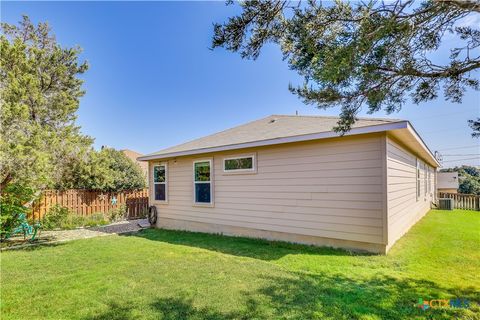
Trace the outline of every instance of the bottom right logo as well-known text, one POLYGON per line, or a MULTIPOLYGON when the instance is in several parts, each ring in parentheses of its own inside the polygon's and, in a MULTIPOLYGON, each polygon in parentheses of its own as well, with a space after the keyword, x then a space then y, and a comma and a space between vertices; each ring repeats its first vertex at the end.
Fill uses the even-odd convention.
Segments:
POLYGON ((468 308, 470 307, 470 303, 468 299, 463 299, 459 298, 453 299, 441 299, 425 300, 421 298, 419 298, 417 303, 414 306, 423 310, 426 310, 430 308, 438 308, 442 307, 459 308, 468 308))

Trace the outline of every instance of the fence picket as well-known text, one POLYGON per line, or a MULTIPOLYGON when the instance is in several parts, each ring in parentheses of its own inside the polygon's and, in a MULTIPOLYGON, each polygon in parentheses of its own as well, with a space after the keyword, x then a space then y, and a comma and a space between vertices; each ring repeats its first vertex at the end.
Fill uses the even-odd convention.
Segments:
POLYGON ((439 198, 450 198, 454 200, 454 207, 458 209, 473 210, 480 211, 480 195, 466 194, 441 193, 439 193, 439 198))
POLYGON ((105 193, 87 190, 79 190, 74 189, 65 191, 46 190, 32 205, 32 209, 28 217, 35 220, 40 220, 49 211, 51 207, 57 204, 70 210, 70 211, 79 215, 88 216, 98 212, 105 213, 114 208, 117 208, 121 205, 126 205, 127 209, 127 219, 139 218, 147 212, 148 208, 148 189, 136 191, 127 191, 116 193, 105 193), (111 202, 113 196, 117 198, 117 202, 114 206, 111 202), (106 195, 104 200, 98 196, 102 194, 106 195))

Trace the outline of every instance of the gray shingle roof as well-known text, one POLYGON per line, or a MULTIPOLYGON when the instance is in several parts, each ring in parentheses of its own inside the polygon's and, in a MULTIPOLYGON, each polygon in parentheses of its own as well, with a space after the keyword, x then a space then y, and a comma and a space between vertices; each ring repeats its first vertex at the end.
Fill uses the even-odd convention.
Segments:
MULTIPOLYGON (((324 132, 331 132, 339 119, 338 117, 316 116, 300 116, 278 115, 272 115, 258 120, 257 120, 229 129, 175 146, 167 148, 145 156, 145 157, 160 156, 180 152, 185 152, 202 149, 247 143, 265 140, 298 136, 324 132)), ((364 118, 359 118, 352 128, 358 128, 404 121, 403 120, 393 119, 364 118)))

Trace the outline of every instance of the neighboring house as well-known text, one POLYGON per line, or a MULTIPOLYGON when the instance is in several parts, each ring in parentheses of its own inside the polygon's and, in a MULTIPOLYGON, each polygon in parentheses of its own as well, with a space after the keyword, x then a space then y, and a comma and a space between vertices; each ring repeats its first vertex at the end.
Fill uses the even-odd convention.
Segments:
POLYGON ((438 172, 437 175, 437 191, 441 193, 458 193, 459 183, 458 172, 438 172))
POLYGON ((438 162, 408 121, 384 119, 359 119, 350 131, 343 136, 331 131, 339 119, 334 117, 297 116, 272 115, 268 117, 138 158, 149 162, 150 204, 156 206, 158 213, 157 227, 244 236, 386 253, 396 241, 428 211, 435 196, 434 178, 438 162))
POLYGON ((142 170, 146 179, 147 184, 148 186, 148 163, 145 163, 147 162, 137 160, 137 158, 143 156, 143 154, 127 149, 123 149, 125 150, 121 150, 125 155, 140 166, 142 170))

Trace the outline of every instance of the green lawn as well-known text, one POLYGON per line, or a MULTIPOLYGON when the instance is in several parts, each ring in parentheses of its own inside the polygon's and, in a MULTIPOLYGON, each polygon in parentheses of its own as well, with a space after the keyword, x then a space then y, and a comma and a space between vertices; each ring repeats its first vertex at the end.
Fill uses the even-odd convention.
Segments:
POLYGON ((397 243, 387 256, 352 254, 346 251, 194 233, 156 230, 147 230, 134 236, 114 236, 74 241, 54 246, 5 252, 1 252, 1 319, 279 319, 413 319, 417 318, 442 319, 460 318, 479 319, 480 283, 480 212, 458 211, 432 211, 397 243), (451 299, 456 297, 470 300, 470 309, 439 308, 423 311, 413 306, 420 299, 451 299))

